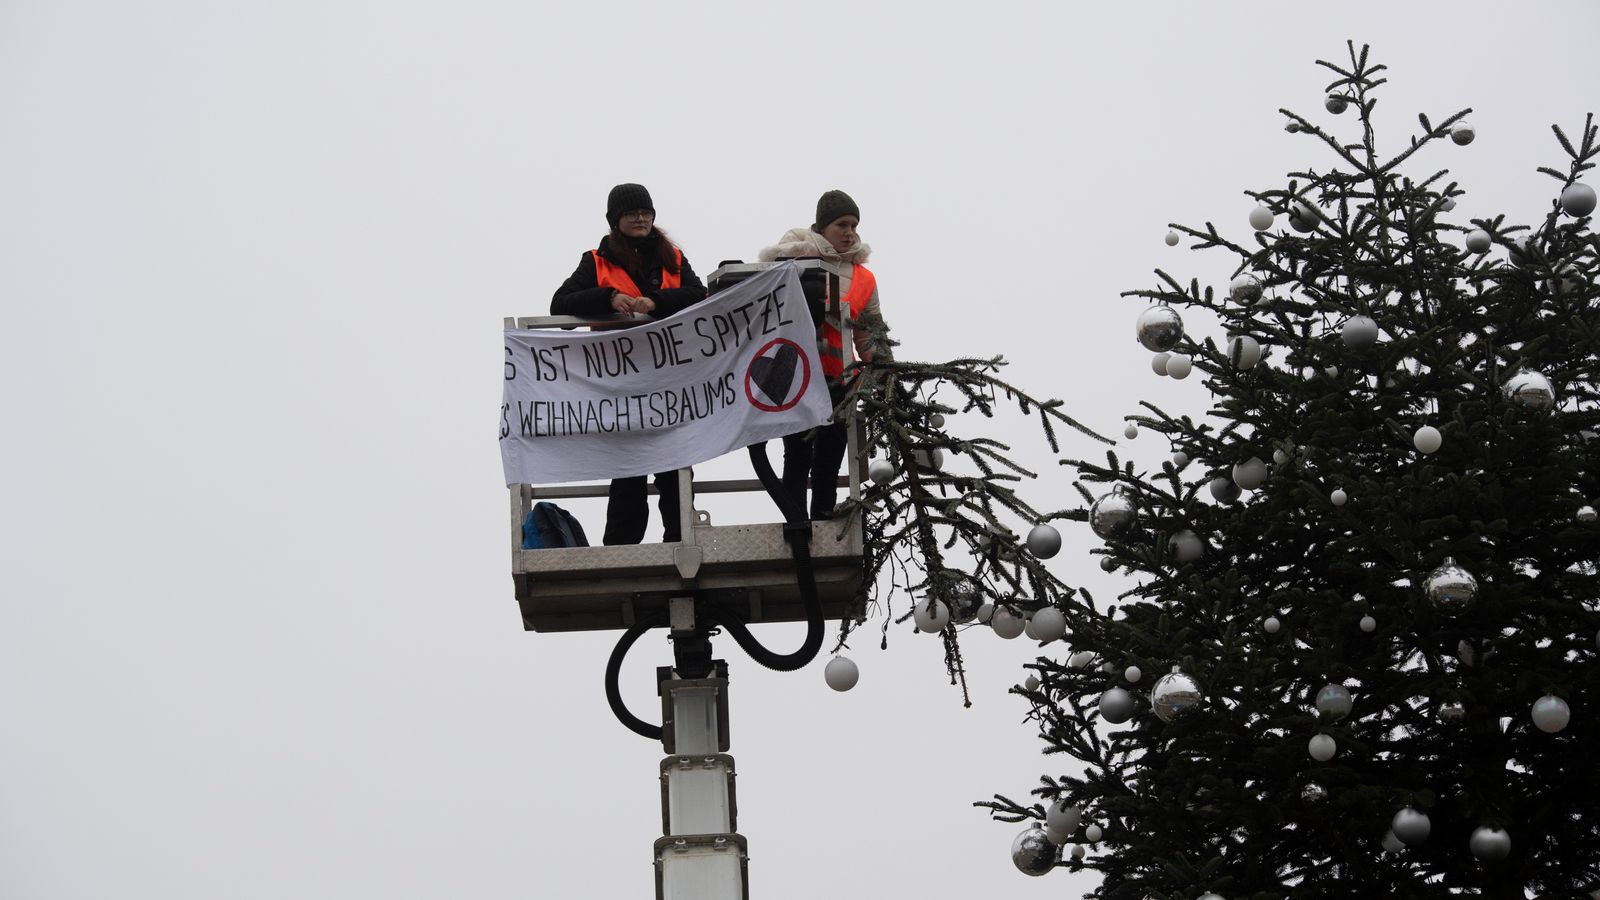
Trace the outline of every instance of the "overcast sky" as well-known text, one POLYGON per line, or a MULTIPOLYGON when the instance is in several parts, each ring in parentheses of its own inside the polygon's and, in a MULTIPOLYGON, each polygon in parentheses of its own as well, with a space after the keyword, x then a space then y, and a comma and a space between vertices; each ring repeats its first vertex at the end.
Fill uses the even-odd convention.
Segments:
MULTIPOLYGON (((1155 378, 1130 332, 1140 304, 1116 294, 1151 284, 1154 266, 1220 286, 1232 261, 1162 244, 1168 221, 1211 222, 1242 239, 1251 202, 1241 190, 1282 186, 1283 172, 1332 160, 1280 126, 1285 105, 1357 135, 1321 109, 1325 59, 1344 59, 1346 38, 1371 42, 1393 80, 1379 107, 1380 140, 1399 149, 1422 110, 1437 119, 1470 105, 1479 140, 1429 150, 1413 172, 1449 167, 1469 191, 1454 216, 1543 214, 1555 184, 1532 168, 1563 160, 1547 128, 1598 108, 1593 54, 1600 9, 1589 3, 1095 4, 693 4, 48 2, 0 0, 0 298, 4 304, 3 574, 0 608, 0 895, 10 900, 651 897, 660 748, 622 729, 605 708, 600 675, 614 635, 523 634, 509 576, 506 502, 495 438, 502 316, 544 314, 552 291, 603 233, 605 192, 620 180, 648 185, 664 226, 703 273, 809 221, 819 192, 841 187, 858 200, 886 315, 907 359, 1006 354, 1013 379, 1110 435, 1142 398, 1197 415, 1207 406, 1202 385, 1155 378)), ((729 642, 740 831, 750 839, 752 897, 767 899, 1064 895, 1090 886, 1063 873, 1028 880, 1008 860, 1017 826, 991 823, 969 804, 1000 791, 1019 798, 1065 760, 1042 757, 1013 685, 1034 648, 975 631, 964 639, 976 706, 946 684, 938 641, 895 625, 883 653, 870 626, 852 650, 863 679, 851 694, 830 692, 817 664, 784 676, 763 671, 729 642)), ((1033 496, 1047 510, 1079 502, 1031 426, 1015 421, 959 426, 1011 439, 1046 477, 1033 496)), ((1107 597, 1129 585, 1099 573, 1083 528, 1070 526, 1056 573, 1107 597)), ((635 711, 654 716, 651 671, 671 655, 654 637, 636 648, 623 681, 635 711)), ((1147 466, 1168 452, 1147 437, 1119 449, 1147 466)), ((760 631, 781 652, 799 645, 799 628, 760 631)), ((757 512, 707 501, 717 522, 757 512)), ((745 478, 736 458, 703 468, 745 478)), ((1069 437, 1066 456, 1103 452, 1069 437)), ((573 505, 593 533, 604 514, 573 505)))

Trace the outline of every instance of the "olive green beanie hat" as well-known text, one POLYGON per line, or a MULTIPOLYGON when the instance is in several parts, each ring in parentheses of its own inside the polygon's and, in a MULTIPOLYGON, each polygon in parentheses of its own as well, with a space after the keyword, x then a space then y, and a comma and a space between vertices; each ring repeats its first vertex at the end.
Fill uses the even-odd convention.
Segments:
POLYGON ((825 227, 841 217, 847 215, 855 216, 859 220, 860 212, 856 202, 845 192, 838 190, 829 190, 822 195, 817 202, 815 222, 812 227, 814 231, 820 233, 825 227))

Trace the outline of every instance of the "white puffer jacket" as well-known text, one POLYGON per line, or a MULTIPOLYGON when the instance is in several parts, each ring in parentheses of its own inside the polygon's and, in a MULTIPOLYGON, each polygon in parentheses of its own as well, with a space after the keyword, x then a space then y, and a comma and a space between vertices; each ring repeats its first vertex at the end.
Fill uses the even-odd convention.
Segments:
MULTIPOLYGON (((792 228, 782 236, 777 244, 761 249, 758 259, 763 262, 770 262, 780 257, 820 257, 846 271, 840 278, 840 289, 844 294, 848 294, 854 264, 865 264, 871 253, 870 245, 859 243, 844 254, 836 251, 825 237, 807 227, 792 228)), ((885 359, 892 359, 889 347, 872 342, 871 335, 875 328, 887 333, 888 327, 882 316, 878 293, 875 287, 858 319, 864 327, 852 328, 851 333, 857 357, 869 363, 880 355, 885 359)))

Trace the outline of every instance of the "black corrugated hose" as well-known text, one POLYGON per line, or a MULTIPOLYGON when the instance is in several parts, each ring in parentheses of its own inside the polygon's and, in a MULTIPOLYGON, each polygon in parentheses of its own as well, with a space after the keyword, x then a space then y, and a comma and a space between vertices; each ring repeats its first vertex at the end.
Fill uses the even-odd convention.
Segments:
POLYGON ((759 664, 777 671, 794 671, 811 662, 822 648, 824 622, 809 552, 811 526, 802 509, 797 509, 769 462, 764 442, 749 446, 748 451, 758 477, 785 517, 785 537, 790 546, 798 578, 798 585, 807 615, 807 635, 800 648, 792 654, 780 655, 762 646, 737 616, 730 612, 714 609, 707 616, 724 627, 746 653, 759 664))
POLYGON ((633 715, 627 708, 621 696, 619 686, 619 675, 623 660, 632 645, 648 630, 666 624, 665 616, 652 616, 642 619, 626 630, 613 649, 605 670, 605 690, 608 702, 616 718, 628 729, 652 741, 661 741, 663 734, 661 726, 651 724, 633 715))
MULTIPOLYGON (((784 533, 794 559, 799 588, 807 617, 807 634, 800 648, 791 654, 780 654, 763 647, 734 612, 712 608, 705 612, 706 618, 724 627, 746 653, 758 664, 777 671, 792 671, 802 668, 814 659, 822 647, 824 619, 809 552, 811 526, 802 509, 796 509, 767 457, 764 442, 747 448, 757 476, 785 517, 784 533)), ((636 641, 648 630, 666 624, 663 616, 654 616, 637 622, 624 633, 612 651, 605 672, 605 688, 607 699, 615 716, 628 729, 653 741, 662 739, 662 728, 639 719, 627 709, 619 691, 619 676, 623 659, 636 641)))

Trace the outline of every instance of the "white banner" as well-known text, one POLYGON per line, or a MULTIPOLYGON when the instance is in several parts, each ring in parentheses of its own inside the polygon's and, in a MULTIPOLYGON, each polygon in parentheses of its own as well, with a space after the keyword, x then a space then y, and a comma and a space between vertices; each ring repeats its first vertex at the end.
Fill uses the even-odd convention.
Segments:
POLYGON ((635 476, 689 466, 756 443, 810 428, 830 419, 831 403, 816 349, 816 336, 794 264, 780 264, 753 276, 672 317, 629 328, 601 331, 507 330, 500 441, 506 484, 541 484, 635 476))

